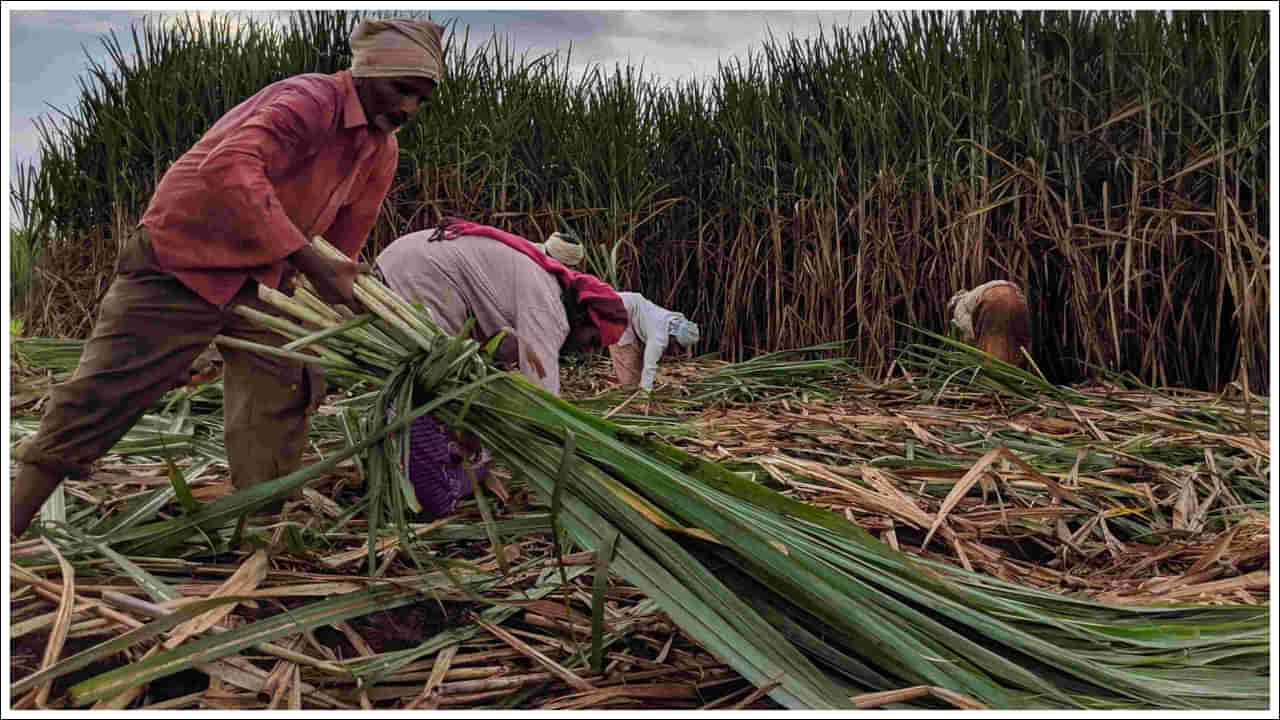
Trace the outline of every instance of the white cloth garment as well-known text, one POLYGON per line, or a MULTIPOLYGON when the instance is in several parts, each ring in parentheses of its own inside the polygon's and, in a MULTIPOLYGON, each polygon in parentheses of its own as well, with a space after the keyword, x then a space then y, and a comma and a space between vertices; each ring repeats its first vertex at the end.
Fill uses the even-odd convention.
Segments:
POLYGON ((644 357, 640 385, 645 391, 651 391, 657 375, 658 363, 668 344, 670 337, 670 328, 677 319, 686 319, 683 314, 665 309, 650 301, 638 293, 630 292, 619 292, 628 314, 629 321, 627 329, 617 343, 621 346, 637 342, 644 343, 644 357))

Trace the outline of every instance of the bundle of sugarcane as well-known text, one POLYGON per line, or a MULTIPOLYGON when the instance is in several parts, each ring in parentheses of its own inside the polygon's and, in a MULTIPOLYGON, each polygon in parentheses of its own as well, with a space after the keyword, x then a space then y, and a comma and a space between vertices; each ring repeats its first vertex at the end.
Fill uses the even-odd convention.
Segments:
MULTIPOLYGON (((347 404, 350 445, 321 462, 170 520, 142 525, 112 538, 128 552, 160 552, 197 534, 226 534, 238 516, 286 494, 353 457, 365 477, 372 575, 373 545, 393 532, 416 563, 449 571, 407 536, 404 515, 415 503, 404 469, 405 431, 415 419, 426 415, 482 441, 498 462, 529 483, 550 507, 554 542, 565 551, 563 535, 596 554, 597 566, 623 576, 653 599, 685 632, 787 708, 851 708, 853 694, 930 687, 973 708, 1266 708, 1269 695, 1269 608, 1252 606, 1114 607, 1032 590, 910 557, 890 548, 839 515, 799 503, 713 463, 574 407, 485 360, 495 345, 443 334, 428 317, 367 275, 357 281, 356 296, 370 311, 357 316, 331 309, 304 288, 292 298, 264 289, 262 297, 298 322, 238 310, 293 339, 280 349, 256 346, 257 350, 325 365, 334 377, 363 392, 347 404)), ((128 671, 134 683, 210 660, 206 646, 195 643, 157 653, 128 671)), ((217 645, 226 653, 300 632, 298 624, 271 617, 240 628, 243 642, 217 645)), ((73 702, 89 702, 119 690, 110 673, 71 687, 73 702)), ((430 642, 379 663, 379 672, 411 662, 439 648, 430 642)), ((454 577, 457 588, 469 590, 467 579, 454 577)))

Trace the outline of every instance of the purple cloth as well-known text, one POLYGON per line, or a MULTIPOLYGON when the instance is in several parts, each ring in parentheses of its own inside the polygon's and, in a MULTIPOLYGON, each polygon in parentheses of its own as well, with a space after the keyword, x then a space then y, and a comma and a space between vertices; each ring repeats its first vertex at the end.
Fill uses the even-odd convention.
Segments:
MULTIPOLYGON (((472 492, 472 484, 466 469, 466 452, 454 434, 429 415, 424 415, 411 423, 408 474, 418 500, 424 510, 434 516, 444 516, 453 512, 458 501, 472 492)), ((477 481, 487 474, 488 461, 484 457, 475 469, 477 481)))

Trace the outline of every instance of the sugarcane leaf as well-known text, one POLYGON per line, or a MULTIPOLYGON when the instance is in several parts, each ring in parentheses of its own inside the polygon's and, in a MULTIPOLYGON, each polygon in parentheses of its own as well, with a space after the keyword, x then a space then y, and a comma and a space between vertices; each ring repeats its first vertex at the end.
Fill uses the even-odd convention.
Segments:
POLYGON ((63 485, 59 484, 54 491, 42 506, 40 512, 40 521, 45 524, 65 524, 67 519, 66 491, 63 485))
POLYGON ((111 545, 126 543, 131 552, 143 552, 148 547, 159 546, 183 540, 198 528, 218 527, 248 511, 285 496, 315 477, 332 469, 347 459, 366 451, 381 441, 386 434, 408 427, 413 421, 449 401, 497 380, 502 375, 494 374, 446 392, 385 427, 377 434, 331 455, 318 463, 305 467, 281 477, 240 491, 212 503, 203 505, 196 513, 131 529, 110 539, 111 545))
POLYGON ((501 329, 484 343, 483 350, 487 362, 492 362, 493 359, 502 342, 507 337, 507 329, 501 329))
POLYGON ((72 705, 84 705, 186 669, 222 658, 246 648, 273 641, 285 636, 308 631, 320 626, 398 607, 418 600, 428 588, 440 586, 445 580, 441 578, 428 578, 408 586, 385 584, 323 600, 221 633, 211 634, 189 641, 174 649, 160 652, 138 662, 106 672, 73 685, 68 691, 72 705))
POLYGON ((350 331, 368 324, 378 317, 372 313, 360 313, 341 323, 324 328, 290 341, 281 346, 283 350, 296 350, 312 344, 319 343, 331 337, 339 336, 349 333, 350 331))
MULTIPOLYGON (((483 630, 481 626, 475 624, 453 629, 439 633, 416 647, 380 655, 375 658, 352 660, 345 667, 354 675, 368 682, 373 683, 422 657, 454 644, 459 644, 474 637, 483 630)), ((500 601, 480 613, 480 617, 492 624, 500 624, 522 608, 519 604, 504 605, 500 601)), ((559 588, 559 584, 545 583, 528 590, 507 596, 506 600, 515 601, 542 598, 559 588)), ((571 580, 588 571, 587 565, 571 569, 567 576, 571 580)), ((501 580, 496 579, 484 586, 485 589, 501 580)))
POLYGON ((563 550, 561 546, 561 528, 557 520, 563 500, 563 494, 566 486, 569 481, 576 443, 572 429, 566 427, 565 442, 559 465, 556 472, 554 484, 551 496, 551 537, 559 571, 563 582, 567 584, 563 561, 563 550))
POLYGON ((18 680, 10 686, 10 695, 15 696, 31 688, 51 681, 113 655, 135 644, 164 632, 193 617, 198 616, 209 610, 231 603, 244 601, 249 598, 237 596, 224 596, 196 601, 178 608, 174 612, 65 659, 49 667, 18 680))
POLYGON ((138 500, 117 515, 104 517, 85 531, 87 535, 96 537, 109 538, 115 533, 123 532, 130 529, 147 518, 151 517, 175 497, 175 488, 170 484, 156 489, 138 500))
MULTIPOLYGON (((653 598, 683 629, 753 681, 763 684, 783 674, 783 682, 769 694, 787 707, 846 707, 849 701, 765 623, 674 543, 607 491, 593 500, 608 505, 611 519, 628 519, 626 530, 615 527, 572 494, 565 496, 560 518, 580 546, 598 549, 611 533, 620 533, 613 569, 653 598), (645 541, 644 550, 629 539, 634 534, 645 541), (683 581, 670 574, 679 571, 683 581), (741 632, 751 626, 750 634, 741 632)), ((512 445, 511 431, 496 436, 474 425, 470 428, 496 453, 531 479, 536 490, 549 496, 553 482, 554 454, 537 459, 526 456, 531 450, 528 436, 518 445, 512 445)), ((598 478, 600 474, 583 465, 581 471, 598 478)), ((581 424, 570 423, 579 435, 585 430, 581 424)), ((580 486, 589 492, 594 484, 588 481, 580 486)))
POLYGON ((602 673, 602 642, 604 623, 604 601, 608 586, 609 568, 619 535, 615 532, 607 537, 604 543, 596 553, 594 565, 595 571, 592 597, 591 644, 590 665, 594 673, 602 673))
POLYGON ((190 514, 198 511, 200 505, 195 499, 182 473, 170 457, 165 457, 168 473, 168 477, 177 497, 185 512, 190 514))
POLYGON ((86 538, 81 542, 90 542, 93 547, 118 566, 128 575, 151 597, 153 601, 158 603, 183 598, 182 594, 170 587, 162 581, 104 543, 98 540, 90 540, 86 538))
POLYGON ((492 545, 498 564, 505 576, 510 570, 500 532, 495 524, 493 514, 481 482, 477 479, 473 468, 467 466, 466 470, 473 487, 473 492, 480 513, 485 526, 489 541, 492 545))

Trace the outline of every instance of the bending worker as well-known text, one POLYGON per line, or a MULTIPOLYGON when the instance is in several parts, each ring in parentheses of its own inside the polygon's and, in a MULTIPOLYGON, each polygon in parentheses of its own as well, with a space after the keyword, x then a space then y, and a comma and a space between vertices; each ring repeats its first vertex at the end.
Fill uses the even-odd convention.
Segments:
POLYGON ((375 262, 390 288, 410 302, 426 306, 435 322, 446 332, 457 333, 470 315, 476 318, 476 339, 484 340, 507 328, 508 332, 494 358, 517 366, 526 378, 556 396, 560 393, 559 353, 589 351, 614 341, 624 333, 626 310, 617 293, 594 276, 569 270, 522 238, 488 226, 454 220, 443 229, 433 228, 400 236, 379 254, 375 262))
POLYGON ((1003 280, 994 280, 969 290, 955 293, 948 302, 948 310, 952 315, 952 322, 961 332, 963 340, 1002 361, 1024 369, 1028 367, 1027 355, 1032 351, 1031 315, 1025 295, 1016 284, 1003 280))
POLYGON ((699 341, 699 328, 681 313, 667 310, 635 292, 619 292, 628 314, 628 327, 616 344, 609 347, 615 372, 622 387, 639 387, 650 393, 657 375, 658 363, 668 346, 669 340, 673 338, 686 349, 699 341))
MULTIPOLYGON (((364 245, 395 174, 399 150, 395 131, 411 119, 434 92, 445 71, 441 42, 444 28, 428 21, 362 20, 351 35, 352 68, 332 74, 305 73, 273 83, 226 113, 164 173, 138 226, 123 245, 117 269, 73 379, 55 388, 37 433, 14 449, 23 466, 11 486, 10 531, 19 537, 64 476, 85 474, 89 465, 106 453, 166 391, 187 381, 191 364, 218 334, 278 346, 284 339, 231 311, 236 304, 271 312, 257 297, 258 283, 277 289, 292 272, 302 272, 327 302, 354 305, 351 286, 361 266, 353 261, 328 261, 311 248, 310 237, 320 234, 354 261, 364 245)), ((225 440, 233 485, 239 489, 280 477, 299 467, 312 413, 323 397, 323 377, 318 368, 222 345, 225 373, 225 440)))
MULTIPOLYGON (((497 361, 518 366, 524 377, 553 395, 560 395, 560 353, 592 351, 616 340, 625 331, 626 309, 614 290, 594 276, 572 271, 525 239, 488 226, 454 220, 442 227, 407 234, 392 242, 375 260, 390 289, 410 302, 427 307, 435 324, 448 333, 457 334, 471 316, 475 318, 472 337, 482 342, 504 330, 508 331, 494 354, 497 361)), ((427 414, 412 423, 407 473, 421 506, 435 518, 451 514, 460 500, 472 492, 472 477, 481 481, 488 467, 488 453, 472 438, 457 433, 427 414)))

